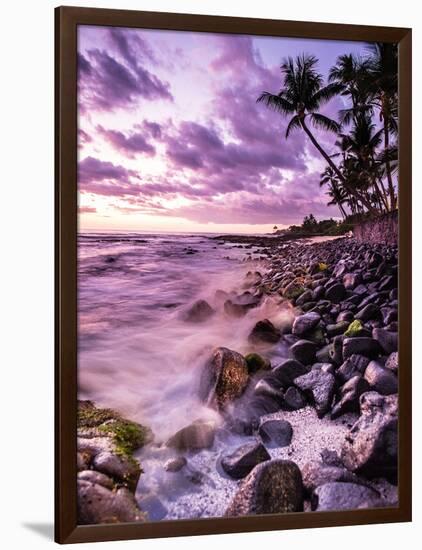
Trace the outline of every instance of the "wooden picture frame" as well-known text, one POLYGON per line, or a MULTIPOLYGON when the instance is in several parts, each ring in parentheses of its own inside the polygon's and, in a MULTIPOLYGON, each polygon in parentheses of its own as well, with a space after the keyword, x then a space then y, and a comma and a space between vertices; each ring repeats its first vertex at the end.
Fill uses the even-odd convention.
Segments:
POLYGON ((60 543, 70 543, 145 538, 321 527, 411 521, 411 244, 411 29, 223 17, 70 7, 58 7, 55 13, 55 65, 56 77, 55 100, 55 142, 56 218, 55 233, 56 251, 55 398, 55 458, 56 470, 55 493, 55 540, 60 543), (399 44, 399 199, 400 207, 399 226, 399 351, 400 357, 399 390, 399 506, 394 508, 380 508, 333 512, 297 513, 241 517, 82 526, 77 524, 76 459, 77 365, 77 55, 77 25, 118 26, 151 29, 159 29, 336 40, 394 42, 399 44))

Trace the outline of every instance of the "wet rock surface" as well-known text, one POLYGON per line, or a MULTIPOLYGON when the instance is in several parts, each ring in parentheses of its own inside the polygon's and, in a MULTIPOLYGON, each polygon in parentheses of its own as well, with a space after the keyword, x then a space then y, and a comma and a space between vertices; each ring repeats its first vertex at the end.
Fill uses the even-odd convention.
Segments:
POLYGON ((368 487, 352 483, 336 482, 330 482, 316 488, 313 494, 311 502, 313 510, 318 511, 341 510, 353 509, 372 508, 382 505, 381 499, 379 497, 379 493, 368 487))
POLYGON ((251 343, 260 343, 265 342, 274 344, 278 342, 281 336, 280 331, 267 319, 258 322, 253 328, 248 338, 251 343))
POLYGON ((278 447, 284 447, 289 445, 292 439, 293 431, 291 424, 283 418, 283 413, 276 413, 271 415, 261 417, 260 423, 258 428, 258 432, 263 442, 269 446, 278 447))
POLYGON ((237 479, 243 478, 251 472, 255 466, 271 458, 263 444, 257 441, 246 444, 240 447, 230 454, 223 457, 221 461, 221 465, 224 471, 231 477, 237 479))
POLYGON ((346 437, 342 448, 341 457, 346 467, 350 470, 368 477, 376 477, 383 476, 394 480, 397 474, 398 438, 397 395, 383 396, 375 392, 367 392, 360 396, 360 403, 361 415, 346 437))
POLYGON ((293 461, 273 460, 258 465, 241 484, 232 501, 226 511, 225 516, 239 516, 255 514, 267 514, 297 512, 303 510, 303 487, 301 473, 298 467, 293 461))
POLYGON ((200 382, 199 395, 201 399, 211 406, 214 406, 219 409, 224 409, 226 405, 242 395, 248 383, 249 379, 248 366, 243 356, 236 352, 225 348, 217 348, 213 353, 203 369, 200 382))
POLYGON ((124 418, 114 410, 97 408, 91 401, 78 401, 78 456, 80 465, 86 467, 78 472, 77 487, 78 521, 81 524, 111 523, 137 521, 145 521, 146 516, 139 508, 134 497, 134 493, 141 473, 140 463, 133 457, 133 452, 151 440, 151 434, 145 427, 124 418))
POLYGON ((200 323, 204 322, 210 318, 215 312, 213 308, 204 300, 198 300, 184 313, 183 317, 185 321, 194 323, 196 322, 200 323))
POLYGON ((116 490, 111 490, 98 483, 94 483, 80 478, 77 483, 78 499, 78 522, 83 525, 107 523, 132 522, 136 522, 145 521, 146 516, 140 511, 133 495, 127 488, 121 487, 116 490))
POLYGON ((335 386, 335 379, 333 375, 328 372, 326 372, 321 368, 314 368, 310 372, 295 379, 294 384, 305 393, 309 395, 311 400, 314 404, 319 417, 322 417, 330 408, 334 394, 335 386))
POLYGON ((183 428, 176 433, 167 441, 166 445, 169 447, 175 448, 179 450, 197 450, 209 448, 213 445, 215 434, 215 427, 214 423, 208 421, 198 420, 183 428))

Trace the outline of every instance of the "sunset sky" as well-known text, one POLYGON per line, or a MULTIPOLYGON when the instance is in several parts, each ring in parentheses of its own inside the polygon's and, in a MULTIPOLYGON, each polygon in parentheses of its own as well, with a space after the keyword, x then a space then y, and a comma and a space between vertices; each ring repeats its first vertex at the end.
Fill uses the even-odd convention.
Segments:
MULTIPOLYGON (((325 77, 338 56, 345 53, 365 53, 365 45, 360 43, 292 39, 80 26, 78 35, 79 101, 79 205, 81 230, 115 230, 261 233, 271 231, 274 224, 283 227, 299 222, 311 212, 318 218, 339 216, 338 208, 325 206, 328 198, 319 186, 319 176, 325 165, 303 133, 296 131, 286 141, 284 134, 287 121, 255 100, 263 90, 278 93, 282 81, 279 67, 283 58, 307 52, 320 59, 319 70, 325 77)), ((335 136, 315 132, 328 153, 333 154, 335 136)), ((339 97, 321 109, 332 118, 343 105, 339 97)))

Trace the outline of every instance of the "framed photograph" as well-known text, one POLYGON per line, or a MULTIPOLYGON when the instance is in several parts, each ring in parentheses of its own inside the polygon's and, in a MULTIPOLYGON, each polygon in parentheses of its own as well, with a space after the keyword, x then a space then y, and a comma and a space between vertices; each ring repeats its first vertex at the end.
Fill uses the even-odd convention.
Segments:
POLYGON ((62 7, 56 9, 56 541, 62 543, 411 521, 411 29, 62 7))

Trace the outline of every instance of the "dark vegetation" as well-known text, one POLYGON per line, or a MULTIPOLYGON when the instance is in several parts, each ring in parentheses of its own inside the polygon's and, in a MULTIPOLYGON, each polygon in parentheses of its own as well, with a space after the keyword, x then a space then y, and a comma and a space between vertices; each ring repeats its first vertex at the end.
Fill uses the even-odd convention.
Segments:
POLYGON ((397 44, 372 43, 367 46, 367 55, 360 57, 353 54, 340 55, 335 65, 330 69, 327 83, 317 69, 318 58, 304 53, 294 59, 290 57, 283 60, 281 67, 283 78, 281 89, 278 94, 263 92, 257 100, 290 119, 285 134, 286 140, 293 131, 302 130, 328 164, 320 177, 319 184, 325 187, 330 200, 328 204, 336 204, 344 221, 349 224, 348 216, 360 216, 368 214, 372 217, 397 209, 397 185, 398 151, 397 147, 398 109, 397 44), (339 111, 336 121, 319 110, 336 96, 341 96, 347 105, 339 111), (333 152, 327 152, 321 143, 321 132, 334 134, 333 152))

